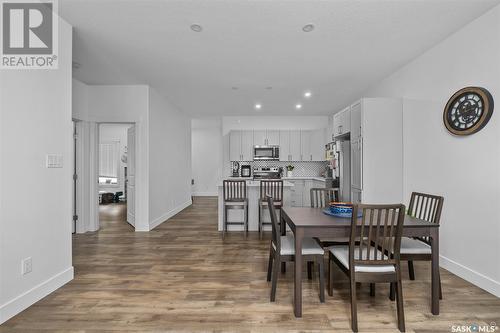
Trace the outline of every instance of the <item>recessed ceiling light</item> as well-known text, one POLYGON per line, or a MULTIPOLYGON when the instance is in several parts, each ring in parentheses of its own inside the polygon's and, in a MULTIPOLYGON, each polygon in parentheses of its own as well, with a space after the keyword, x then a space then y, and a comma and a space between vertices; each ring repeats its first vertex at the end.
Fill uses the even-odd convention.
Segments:
POLYGON ((258 110, 262 109, 262 105, 258 103, 256 104, 255 105, 255 109, 258 110))
POLYGON ((197 24, 193 24, 190 26, 191 30, 193 30, 195 32, 201 32, 203 29, 201 25, 197 24))
POLYGON ((308 91, 304 93, 304 97, 306 98, 310 98, 312 95, 313 94, 309 91, 308 91))
POLYGON ((297 110, 301 109, 302 108, 302 104, 296 104, 295 107, 297 110))
POLYGON ((301 29, 305 32, 310 32, 314 30, 315 26, 312 24, 308 24, 306 25, 301 29))

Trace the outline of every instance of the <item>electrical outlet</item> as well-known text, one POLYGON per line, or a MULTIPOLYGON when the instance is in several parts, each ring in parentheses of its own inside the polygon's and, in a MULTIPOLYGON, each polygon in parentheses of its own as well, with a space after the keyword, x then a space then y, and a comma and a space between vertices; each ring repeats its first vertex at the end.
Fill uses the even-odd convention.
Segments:
POLYGON ((29 257, 22 260, 22 275, 25 275, 32 272, 32 259, 33 258, 29 257))

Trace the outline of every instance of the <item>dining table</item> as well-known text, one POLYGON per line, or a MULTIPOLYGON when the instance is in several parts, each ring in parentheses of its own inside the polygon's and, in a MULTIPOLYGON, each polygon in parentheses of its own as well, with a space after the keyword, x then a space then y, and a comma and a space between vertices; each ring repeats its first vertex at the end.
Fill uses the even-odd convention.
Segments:
MULTIPOLYGON (((283 207, 281 211, 280 231, 282 235, 286 234, 286 224, 294 234, 295 242, 294 288, 294 311, 295 317, 302 317, 302 272, 303 268, 302 251, 297 249, 302 249, 302 244, 304 237, 329 238, 342 238, 349 237, 351 232, 351 218, 337 217, 325 214, 323 208, 295 207, 283 207)), ((431 261, 431 311, 433 315, 439 315, 439 224, 419 219, 406 215, 404 220, 403 233, 403 237, 428 237, 430 240, 432 263, 431 261)))

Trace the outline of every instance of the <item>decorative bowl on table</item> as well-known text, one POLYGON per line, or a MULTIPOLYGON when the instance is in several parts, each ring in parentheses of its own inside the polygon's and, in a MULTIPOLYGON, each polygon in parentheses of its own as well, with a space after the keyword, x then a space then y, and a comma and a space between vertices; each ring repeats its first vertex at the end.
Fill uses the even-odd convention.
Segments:
MULTIPOLYGON (((351 218, 352 216, 352 211, 353 207, 352 203, 338 202, 331 202, 328 209, 324 211, 326 214, 331 215, 337 217, 351 218)), ((359 212, 358 215, 359 217, 359 212)))

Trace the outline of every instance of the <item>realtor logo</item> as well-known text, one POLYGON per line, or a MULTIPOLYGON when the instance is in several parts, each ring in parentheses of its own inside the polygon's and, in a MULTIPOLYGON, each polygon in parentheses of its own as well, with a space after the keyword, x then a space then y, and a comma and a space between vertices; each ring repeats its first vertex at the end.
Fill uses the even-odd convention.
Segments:
POLYGON ((34 0, 0 0, 1 6, 2 30, 1 34, 2 40, 2 54, 1 68, 6 69, 53 69, 57 68, 57 23, 58 17, 56 12, 57 6, 55 0, 38 1, 34 0))

